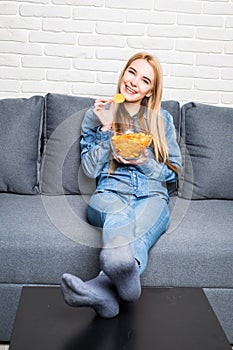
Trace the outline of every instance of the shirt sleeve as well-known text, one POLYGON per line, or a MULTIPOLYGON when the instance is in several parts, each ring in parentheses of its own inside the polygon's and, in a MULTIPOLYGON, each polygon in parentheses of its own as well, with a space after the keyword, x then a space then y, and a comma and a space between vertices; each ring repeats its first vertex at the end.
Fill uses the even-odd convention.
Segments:
MULTIPOLYGON (((173 170, 169 169, 167 165, 162 162, 156 161, 153 151, 149 148, 149 155, 148 159, 143 165, 137 166, 138 170, 148 177, 155 179, 159 181, 172 182, 176 181, 177 175, 173 170)), ((168 112, 163 110, 162 113, 164 119, 165 135, 167 143, 168 149, 168 153, 169 162, 177 167, 179 172, 181 165, 181 156, 180 149, 176 140, 176 133, 174 125, 172 116, 168 112)))
POLYGON ((98 177, 104 166, 109 160, 110 152, 111 148, 110 141, 111 131, 105 131, 101 132, 100 129, 101 126, 99 122, 92 109, 89 109, 86 113, 82 124, 81 133, 81 139, 80 143, 81 151, 81 162, 84 173, 90 178, 94 178, 98 177))

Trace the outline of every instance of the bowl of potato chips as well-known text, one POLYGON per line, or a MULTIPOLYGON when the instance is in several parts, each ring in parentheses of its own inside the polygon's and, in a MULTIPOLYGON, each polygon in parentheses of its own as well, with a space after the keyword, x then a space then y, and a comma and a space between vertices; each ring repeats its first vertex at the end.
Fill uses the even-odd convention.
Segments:
POLYGON ((152 135, 147 131, 139 131, 137 132, 127 131, 124 133, 113 132, 111 138, 111 144, 113 153, 115 157, 120 157, 125 159, 126 160, 136 160, 141 157, 145 150, 150 144, 152 139, 152 135))

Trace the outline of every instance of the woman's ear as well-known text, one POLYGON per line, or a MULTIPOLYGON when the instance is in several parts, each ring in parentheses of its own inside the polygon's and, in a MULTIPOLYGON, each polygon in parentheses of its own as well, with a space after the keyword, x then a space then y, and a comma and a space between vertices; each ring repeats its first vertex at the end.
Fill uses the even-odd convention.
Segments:
POLYGON ((146 93, 146 97, 148 97, 148 98, 152 95, 152 91, 150 91, 147 95, 146 93))

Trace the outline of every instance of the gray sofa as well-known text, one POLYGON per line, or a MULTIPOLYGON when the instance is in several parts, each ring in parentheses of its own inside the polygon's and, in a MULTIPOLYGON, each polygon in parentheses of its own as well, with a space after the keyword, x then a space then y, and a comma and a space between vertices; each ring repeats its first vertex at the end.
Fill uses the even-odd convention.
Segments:
MULTIPOLYGON (((11 334, 21 290, 23 285, 59 285, 61 276, 65 272, 73 273, 86 280, 95 276, 99 270, 98 256, 101 245, 101 233, 86 222, 86 208, 89 197, 95 188, 95 182, 84 175, 80 166, 80 154, 79 143, 81 122, 85 111, 94 101, 90 98, 51 94, 44 96, 34 96, 28 99, 4 99, 0 101, 0 292, 0 341, 9 341, 11 334)), ((232 169, 233 171, 232 142, 233 109, 193 103, 187 103, 181 107, 177 101, 164 101, 162 106, 172 114, 177 132, 177 139, 181 148, 183 163, 182 173, 178 182, 174 184, 168 184, 170 194, 171 224, 150 252, 148 267, 141 278, 143 286, 170 287, 202 287, 216 314, 230 342, 233 343, 233 231, 232 226, 233 208, 232 204, 233 192, 232 169)))

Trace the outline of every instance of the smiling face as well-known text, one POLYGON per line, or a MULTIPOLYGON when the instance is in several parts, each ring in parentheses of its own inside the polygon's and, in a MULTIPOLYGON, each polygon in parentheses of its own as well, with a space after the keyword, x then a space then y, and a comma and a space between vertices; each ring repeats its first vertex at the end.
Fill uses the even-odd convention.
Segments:
POLYGON ((155 78, 153 69, 151 65, 144 59, 136 59, 127 67, 122 77, 120 84, 120 92, 125 96, 126 102, 140 104, 142 100, 145 96, 149 97, 151 96, 155 78))

